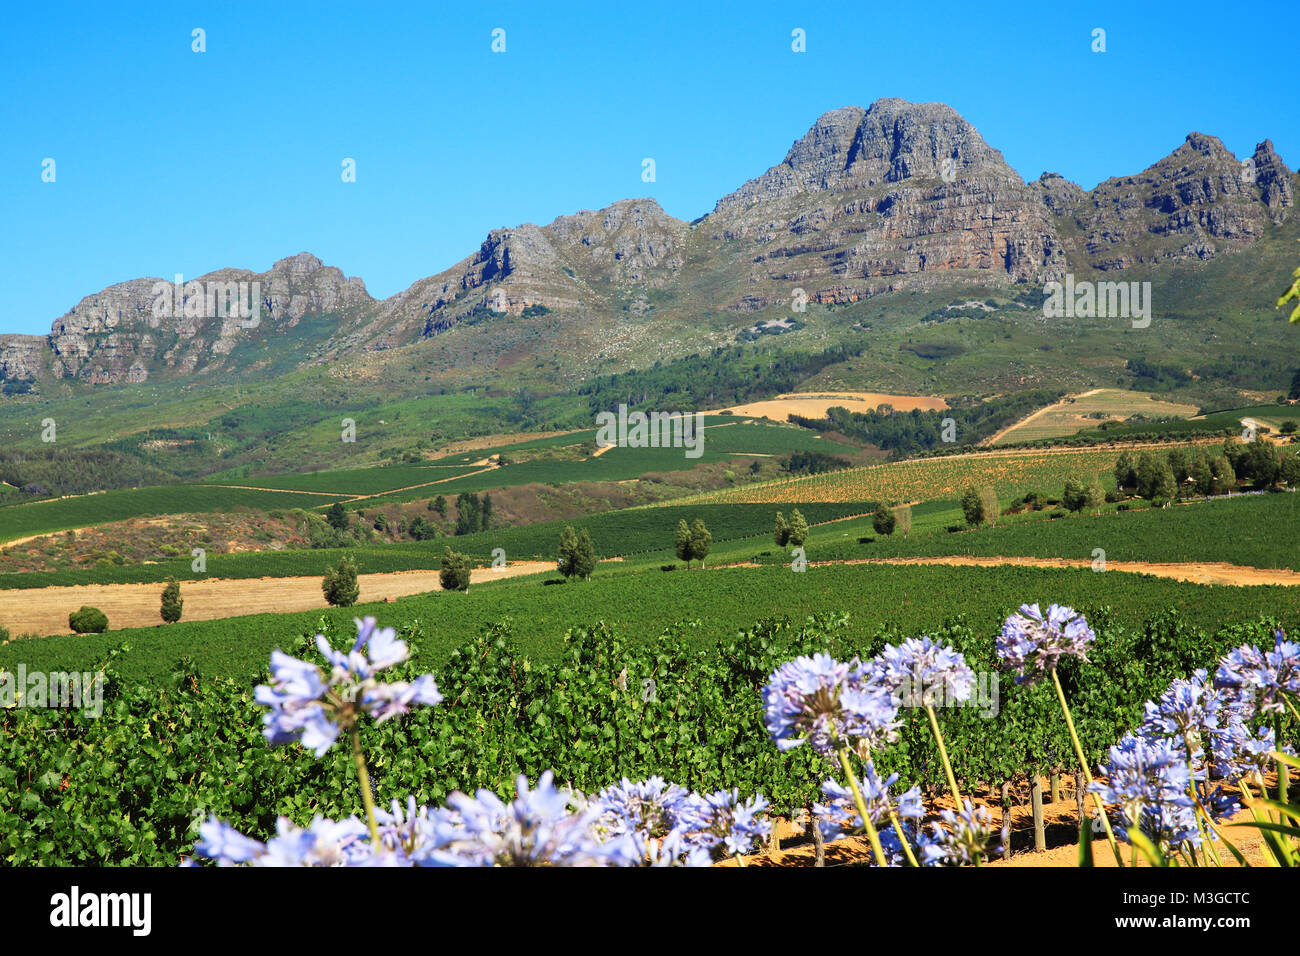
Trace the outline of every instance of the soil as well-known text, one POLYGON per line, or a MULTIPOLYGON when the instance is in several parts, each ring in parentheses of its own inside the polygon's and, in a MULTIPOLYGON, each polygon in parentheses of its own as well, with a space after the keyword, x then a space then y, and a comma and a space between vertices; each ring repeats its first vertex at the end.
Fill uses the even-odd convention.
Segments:
MULTIPOLYGON (((112 629, 160 625, 161 583, 95 585, 0 591, 0 619, 13 635, 34 634, 42 636, 69 633, 68 614, 84 605, 97 607, 107 615, 112 629)), ((322 609, 328 606, 323 597, 320 577, 295 577, 291 578, 217 579, 182 582, 183 620, 212 620, 238 615, 322 609)), ((438 570, 359 574, 360 602, 384 601, 441 589, 438 570)), ((504 578, 545 572, 555 569, 552 561, 515 562, 501 571, 488 568, 471 570, 471 583, 481 583, 504 578)))

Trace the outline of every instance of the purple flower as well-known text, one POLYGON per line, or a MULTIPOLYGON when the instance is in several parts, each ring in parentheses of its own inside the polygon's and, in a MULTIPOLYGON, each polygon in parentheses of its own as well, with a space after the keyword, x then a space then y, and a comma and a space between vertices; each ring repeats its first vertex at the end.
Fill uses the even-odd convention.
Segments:
POLYGON ((997 653, 1006 667, 1015 671, 1017 683, 1032 683, 1054 671, 1062 658, 1071 656, 1087 661, 1087 647, 1096 637, 1084 618, 1069 607, 1051 604, 1045 617, 1037 605, 1025 605, 1008 617, 997 640, 997 653))
POLYGON ((923 865, 943 865, 947 866, 976 865, 1004 853, 1006 849, 1004 832, 994 826, 990 811, 984 806, 974 807, 968 797, 960 811, 945 810, 940 813, 941 823, 933 823, 933 838, 921 847, 920 860, 923 865))
POLYGON ((264 737, 273 745, 298 742, 321 757, 337 741, 338 735, 364 711, 379 723, 406 712, 415 704, 433 706, 443 701, 432 675, 425 674, 413 682, 380 683, 375 676, 377 672, 407 660, 410 651, 391 628, 377 630, 374 617, 354 620, 359 634, 349 653, 334 650, 322 634, 316 637, 316 646, 331 668, 327 680, 317 666, 273 650, 271 657, 271 684, 256 687, 255 700, 271 709, 264 716, 264 737))
POLYGON ((625 777, 620 784, 602 789, 595 802, 601 811, 600 822, 612 834, 636 833, 647 839, 662 839, 674 830, 688 794, 686 790, 657 776, 653 776, 644 782, 633 783, 625 777))
POLYGON ((1088 788, 1119 811, 1121 837, 1134 825, 1157 845, 1176 847, 1186 844, 1199 845, 1199 836, 1194 803, 1190 795, 1193 774, 1181 742, 1165 738, 1152 738, 1130 733, 1109 750, 1110 763, 1102 768, 1107 780, 1092 783, 1088 788))
POLYGON ((824 653, 787 662, 773 672, 763 691, 766 725, 779 750, 790 750, 806 742, 823 755, 833 755, 840 747, 862 741, 870 748, 893 740, 897 725, 897 706, 886 688, 870 680, 867 668, 856 659, 847 663, 837 662, 824 653))
POLYGON ((1280 629, 1275 632, 1275 647, 1266 653, 1256 646, 1242 645, 1220 659, 1214 683, 1216 687, 1235 690, 1247 701, 1257 700, 1259 711, 1266 714, 1282 715, 1285 711, 1284 695, 1294 698, 1300 695, 1300 644, 1286 641, 1284 632, 1280 629))
MULTIPOLYGON (((880 780, 872 761, 867 761, 863 775, 857 783, 873 824, 881 837, 882 845, 886 844, 886 828, 889 827, 890 844, 885 846, 891 863, 900 864, 906 859, 893 831, 889 815, 892 809, 902 822, 912 823, 924 819, 925 813, 919 788, 914 787, 895 798, 890 797, 889 789, 898 779, 898 773, 891 774, 887 779, 880 780)), ((813 810, 817 825, 828 842, 841 838, 846 833, 863 829, 864 825, 851 790, 832 779, 823 782, 821 789, 827 799, 824 804, 814 803, 813 810)), ((906 827, 910 841, 914 838, 914 827, 906 827)))
POLYGON ((685 799, 676 827, 686 845, 705 849, 715 855, 738 855, 751 851, 756 841, 766 839, 771 833, 772 823, 764 817, 758 816, 769 806, 767 801, 760 793, 747 801, 741 801, 737 789, 701 795, 692 793, 685 799))
POLYGON ((888 646, 868 665, 872 680, 885 688, 905 706, 941 705, 969 699, 975 676, 962 654, 949 646, 925 636, 907 640, 896 646, 888 646))

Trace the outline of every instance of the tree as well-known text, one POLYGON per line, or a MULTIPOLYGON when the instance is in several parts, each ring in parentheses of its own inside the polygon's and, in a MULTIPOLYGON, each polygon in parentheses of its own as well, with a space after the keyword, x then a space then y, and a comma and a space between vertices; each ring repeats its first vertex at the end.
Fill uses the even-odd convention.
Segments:
POLYGON ((1243 459, 1244 467, 1241 471, 1245 476, 1251 478, 1257 489, 1268 488, 1277 481, 1280 469, 1277 452, 1271 443, 1261 440, 1248 443, 1243 459))
POLYGON ((704 565, 704 560, 711 549, 712 536, 702 519, 697 518, 692 523, 690 530, 690 538, 689 553, 692 558, 700 560, 702 569, 704 565))
POLYGON ((912 518, 910 506, 905 504, 898 507, 895 512, 897 528, 903 535, 906 540, 911 528, 912 518))
POLYGON ((1190 473, 1196 493, 1202 495, 1209 495, 1213 492, 1214 478, 1208 458, 1200 452, 1193 461, 1191 466, 1190 473))
POLYGON ((1062 497, 1062 505, 1072 512, 1079 512, 1087 503, 1087 496, 1084 486, 1079 479, 1072 477, 1065 481, 1062 497))
POLYGON ((1094 509, 1097 515, 1100 516, 1101 507, 1105 500, 1105 492, 1099 480, 1095 480, 1086 488, 1084 502, 1087 508, 1094 509))
POLYGON ((566 526, 561 534, 557 551, 557 570, 567 579, 572 577, 576 572, 576 561, 578 546, 578 540, 576 530, 571 526, 566 526))
POLYGON ((346 511, 341 502, 336 502, 327 510, 326 520, 336 531, 347 531, 349 524, 349 520, 346 511))
POLYGON ((882 501, 877 504, 873 517, 873 527, 877 534, 887 536, 892 534, 896 525, 895 513, 882 501))
POLYGON ((806 520, 799 510, 795 508, 792 512, 789 524, 788 545, 795 547, 802 547, 806 541, 809 533, 809 526, 806 520))
POLYGON ((1173 472, 1167 460, 1148 453, 1143 453, 1138 462, 1139 495, 1151 501, 1154 506, 1165 507, 1177 495, 1177 486, 1173 472))
POLYGON ((72 631, 79 634, 96 633, 102 633, 108 629, 108 618, 100 609, 88 606, 82 606, 78 611, 72 612, 69 616, 69 625, 72 631))
POLYGON ((489 530, 491 525, 492 509, 492 503, 490 494, 485 492, 482 499, 480 515, 479 530, 489 530))
POLYGON ((595 568, 597 561, 594 545, 585 527, 578 533, 574 561, 575 575, 585 580, 589 580, 595 568))
POLYGON ((447 514, 447 502, 445 496, 439 495, 431 501, 431 509, 440 515, 445 518, 447 514))
POLYGON ((1136 488, 1138 483, 1137 463, 1133 456, 1130 452, 1126 451, 1120 455, 1115 464, 1114 471, 1117 491, 1122 492, 1136 488))
POLYGON ((1191 458, 1184 449, 1175 448, 1168 452, 1167 458, 1175 480, 1180 486, 1190 476, 1191 458))
POLYGON ((961 505, 965 519, 970 526, 977 526, 985 521, 985 514, 983 501, 980 492, 973 487, 969 487, 963 493, 961 500, 961 505))
POLYGON ((773 534, 775 544, 780 547, 786 547, 790 536, 790 529, 782 512, 777 512, 775 522, 773 534))
POLYGON ((1300 485, 1300 455, 1286 455, 1281 462, 1279 472, 1280 481, 1286 486, 1293 487, 1300 485))
POLYGON ((160 611, 162 620, 166 623, 174 623, 180 620, 182 615, 183 603, 180 594, 180 586, 178 582, 170 578, 161 596, 161 607, 160 611))
POLYGON ((470 570, 468 561, 465 555, 453 551, 447 546, 441 564, 439 579, 443 590, 468 592, 470 583, 470 570))
POLYGON ((691 557, 691 532, 685 520, 681 519, 675 533, 674 544, 676 556, 680 559, 686 561, 689 569, 691 557))
POLYGON ((357 567, 350 557, 344 556, 335 567, 328 569, 322 581, 322 589, 326 600, 331 606, 346 607, 354 605, 359 597, 359 585, 357 575, 357 567))
POLYGON ((1216 495, 1226 494, 1230 496, 1232 491, 1236 484, 1236 476, 1233 468, 1227 456, 1216 456, 1210 460, 1210 467, 1212 475, 1212 493, 1216 495))
POLYGON ((996 525, 996 519, 1000 516, 1001 512, 995 490, 990 486, 984 486, 980 492, 980 497, 985 519, 991 524, 996 525))
POLYGON ((458 514, 455 535, 463 535, 482 530, 482 515, 481 504, 477 494, 470 492, 457 495, 456 504, 458 514))

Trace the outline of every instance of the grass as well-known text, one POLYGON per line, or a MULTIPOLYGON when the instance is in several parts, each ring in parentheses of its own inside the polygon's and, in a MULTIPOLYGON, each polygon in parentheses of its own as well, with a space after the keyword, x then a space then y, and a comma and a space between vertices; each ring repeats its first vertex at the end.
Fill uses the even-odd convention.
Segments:
POLYGON ((1148 417, 1165 417, 1188 418, 1196 414, 1197 406, 1162 400, 1149 393, 1117 389, 1104 388, 1066 399, 1030 416, 1005 432, 995 444, 1010 444, 1071 435, 1096 424, 1096 415, 1123 419, 1138 414, 1148 417))

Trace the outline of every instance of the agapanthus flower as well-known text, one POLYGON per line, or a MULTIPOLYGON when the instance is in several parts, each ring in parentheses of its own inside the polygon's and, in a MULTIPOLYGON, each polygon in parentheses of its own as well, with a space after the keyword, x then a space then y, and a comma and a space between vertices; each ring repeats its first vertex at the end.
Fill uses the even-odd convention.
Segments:
POLYGON ((516 781, 516 799, 507 804, 489 790, 479 790, 473 797, 457 792, 448 796, 448 813, 435 819, 428 848, 415 854, 417 862, 429 865, 486 866, 632 866, 640 862, 634 841, 623 836, 601 841, 595 827, 601 809, 591 804, 579 812, 571 812, 572 795, 555 788, 551 771, 541 775, 534 790, 522 774, 516 781))
POLYGON ((691 794, 684 800, 678 816, 676 829, 687 846, 703 848, 715 856, 724 855, 738 855, 751 851, 757 843, 768 838, 773 825, 763 814, 769 803, 760 793, 744 802, 735 788, 706 794, 691 794))
POLYGON ((251 839, 213 817, 200 827, 200 838, 195 847, 196 852, 216 861, 220 866, 243 865, 272 867, 309 866, 355 866, 402 862, 394 854, 375 854, 368 843, 366 826, 354 817, 334 822, 317 815, 307 828, 299 827, 284 816, 277 819, 277 834, 265 843, 251 839))
MULTIPOLYGON (((898 779, 897 772, 882 780, 877 773, 873 762, 868 761, 857 783, 874 827, 878 832, 890 864, 901 865, 905 857, 889 816, 894 811, 902 824, 915 824, 924 818, 925 814, 919 787, 914 787, 894 798, 888 790, 898 779)), ((821 790, 827 801, 812 804, 816 823, 827 843, 862 828, 864 824, 851 790, 831 778, 822 783, 821 790)), ((910 844, 915 838, 915 826, 904 826, 910 844)))
POLYGON ((1102 768, 1107 779, 1089 784, 1089 790, 1100 795, 1103 802, 1117 809, 1120 823, 1116 834, 1124 838, 1129 827, 1136 826, 1156 844, 1174 847, 1186 844, 1198 845, 1200 836, 1195 813, 1195 805, 1189 793, 1192 783, 1192 770, 1181 741, 1130 733, 1109 750, 1109 763, 1102 768))
POLYGON ((875 747, 894 739, 897 726, 897 706, 888 690, 872 681, 866 667, 855 658, 847 663, 837 662, 825 653, 786 662, 774 671, 764 689, 765 723, 779 750, 788 750, 807 742, 822 755, 832 755, 842 746, 855 746, 860 741, 875 747))
POLYGON ((264 716, 264 735, 271 745, 298 742, 322 756, 336 741, 341 731, 364 712, 379 723, 406 712, 415 704, 433 706, 443 701, 432 675, 425 674, 411 682, 380 683, 375 674, 406 660, 410 651, 391 628, 377 629, 374 617, 354 621, 359 634, 349 653, 334 650, 323 635, 316 635, 316 646, 331 666, 327 679, 318 666, 273 650, 270 661, 271 684, 257 686, 254 696, 258 703, 271 708, 264 716))
POLYGON ((675 828, 689 793, 684 788, 664 781, 661 777, 652 776, 648 780, 634 783, 625 777, 616 785, 604 788, 594 800, 600 810, 600 824, 612 834, 636 833, 650 839, 663 839, 675 828))
POLYGON ((1094 641, 1096 636, 1084 617, 1069 607, 1051 604, 1045 616, 1037 604, 1020 606, 1019 612, 1008 616, 996 641, 997 653, 1007 667, 1015 671, 1017 683, 1031 683, 1052 673, 1063 658, 1072 656, 1087 661, 1087 646, 1094 641))
POLYGON ((958 866, 979 864, 1005 853, 1007 834, 993 823, 992 815, 986 806, 974 806, 968 797, 960 811, 946 810, 940 812, 940 822, 932 823, 932 839, 920 847, 920 861, 924 865, 958 866))
POLYGON ((1284 696, 1290 696, 1293 701, 1300 695, 1300 644, 1286 640, 1284 632, 1280 629, 1275 632, 1275 647, 1267 653, 1254 645, 1242 645, 1220 659, 1215 678, 1215 687, 1234 690, 1248 700, 1252 700, 1262 713, 1280 715, 1285 712, 1284 696))
POLYGON ((923 637, 909 639, 896 646, 888 646, 867 665, 872 681, 886 688, 903 706, 943 705, 970 699, 975 676, 962 654, 946 644, 923 637))

